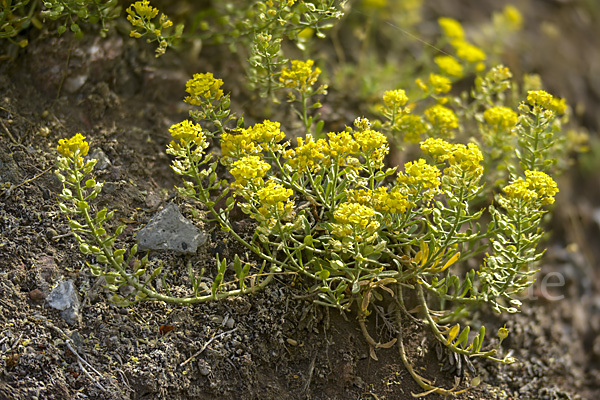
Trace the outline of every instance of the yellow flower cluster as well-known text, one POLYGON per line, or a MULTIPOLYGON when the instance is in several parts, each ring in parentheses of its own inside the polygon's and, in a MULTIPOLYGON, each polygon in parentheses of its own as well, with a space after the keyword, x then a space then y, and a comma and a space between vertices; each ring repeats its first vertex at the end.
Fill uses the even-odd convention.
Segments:
POLYGON ((185 102, 194 105, 201 105, 203 102, 202 98, 203 98, 209 101, 220 99, 224 93, 220 88, 223 84, 222 79, 215 79, 212 73, 206 73, 194 74, 192 79, 188 80, 186 84, 186 92, 191 95, 185 98, 185 102))
POLYGON ((483 168, 480 164, 483 160, 483 156, 477 145, 472 142, 467 145, 461 144, 451 144, 441 139, 429 138, 421 143, 421 150, 430 156, 437 162, 448 161, 452 169, 443 171, 446 173, 456 174, 461 172, 465 172, 477 177, 483 173, 483 168))
POLYGON ((413 114, 403 114, 400 118, 398 125, 404 133, 404 140, 411 143, 417 143, 421 141, 421 135, 425 133, 428 129, 427 125, 420 116, 413 114))
POLYGON ((478 47, 466 41, 463 27, 458 21, 451 18, 439 18, 438 22, 444 34, 450 41, 451 45, 455 48, 457 56, 461 59, 471 63, 477 63, 486 60, 487 57, 484 51, 478 47))
POLYGON ((334 213, 334 217, 337 223, 344 225, 350 225, 355 233, 357 230, 364 231, 368 233, 372 233, 379 227, 379 223, 373 219, 376 212, 373 208, 357 203, 350 203, 346 202, 341 204, 334 213))
POLYGON ((438 66, 441 72, 446 75, 459 78, 463 76, 464 72, 463 71, 463 67, 454 57, 450 56, 435 56, 434 61, 438 66))
POLYGON ((388 192, 388 187, 379 187, 374 191, 362 189, 358 190, 349 190, 347 193, 348 203, 355 203, 371 207, 378 212, 399 213, 403 213, 413 205, 408 199, 408 196, 402 191, 396 188, 388 192))
POLYGON ((535 190, 537 194, 542 200, 542 204, 554 204, 554 197, 559 190, 558 190, 556 182, 549 176, 543 172, 539 171, 535 171, 527 170, 525 174, 530 187, 535 190))
POLYGON ((253 140, 259 143, 275 143, 279 142, 285 138, 285 134, 280 130, 280 122, 272 122, 269 120, 264 120, 263 123, 258 123, 253 126, 249 128, 244 130, 245 134, 253 140))
POLYGON ((509 185, 503 188, 503 190, 509 199, 520 199, 528 202, 538 197, 537 196, 536 192, 530 189, 529 188, 529 184, 525 181, 520 178, 509 185))
POLYGON ((270 165, 265 162, 258 156, 247 156, 233 163, 233 167, 229 172, 235 177, 235 181, 231 186, 244 187, 250 182, 256 185, 260 185, 262 182, 262 178, 271 167, 270 165))
POLYGON ((155 18, 158 14, 159 10, 149 5, 149 0, 141 0, 143 1, 138 1, 130 5, 130 7, 126 10, 128 14, 127 20, 135 26, 137 25, 134 22, 136 12, 141 18, 148 20, 155 18))
POLYGON ((466 172, 474 176, 480 176, 483 172, 483 168, 480 164, 483 160, 483 156, 478 146, 474 143, 468 143, 468 145, 458 144, 453 145, 453 151, 449 159, 449 164, 453 167, 458 167, 462 172, 466 172))
POLYGON ((262 149, 255 144, 254 140, 246 135, 244 130, 235 130, 237 131, 223 133, 221 139, 221 153, 223 157, 229 157, 240 158, 249 155, 256 155, 260 154, 262 149))
POLYGON ((502 106, 497 106, 487 109, 484 113, 484 118, 486 122, 490 125, 495 127, 499 130, 509 130, 513 128, 517 122, 518 116, 516 112, 510 108, 502 106))
POLYGON ((263 151, 268 149, 274 144, 284 139, 285 135, 280 129, 280 123, 264 119, 263 123, 258 123, 251 127, 246 129, 237 130, 232 132, 226 132, 222 135, 221 144, 221 152, 224 157, 234 157, 239 158, 248 155, 257 155, 263 151))
POLYGON ((431 73, 429 77, 429 81, 433 89, 434 93, 439 94, 446 93, 451 90, 451 83, 450 79, 440 75, 431 73))
POLYGON ((391 191, 386 193, 380 197, 380 200, 376 204, 376 209, 379 211, 384 211, 392 213, 403 213, 414 205, 408 200, 408 196, 404 192, 399 189, 392 189, 391 191))
POLYGON ((431 73, 429 77, 429 82, 430 86, 429 86, 419 78, 415 81, 418 87, 425 92, 429 92, 431 90, 436 94, 440 94, 449 92, 452 88, 450 79, 440 75, 431 73))
POLYGON ((291 212, 294 206, 294 202, 289 200, 293 193, 292 189, 287 189, 282 185, 276 182, 269 181, 266 186, 259 189, 256 193, 260 205, 259 212, 263 215, 267 215, 276 211, 279 216, 285 212, 291 212))
POLYGON ((469 43, 465 41, 456 41, 452 43, 456 50, 456 53, 458 57, 470 63, 476 63, 480 62, 485 61, 487 57, 484 51, 478 47, 469 43))
POLYGON ((464 31, 462 25, 457 20, 450 18, 444 17, 438 18, 438 23, 442 30, 445 36, 451 39, 460 40, 464 40, 464 31))
POLYGON ((339 165, 345 165, 346 156, 357 153, 360 148, 359 144, 357 143, 349 132, 344 131, 339 133, 331 132, 327 134, 329 138, 329 154, 331 158, 337 160, 339 165))
POLYGON ((517 31, 521 29, 523 22, 523 17, 520 11, 513 5, 509 4, 503 10, 502 15, 506 23, 508 28, 513 31, 517 31))
POLYGON ((509 199, 522 200, 528 202, 539 198, 543 204, 553 204, 555 200, 554 197, 558 191, 556 183, 552 178, 543 172, 539 171, 533 171, 525 170, 526 180, 519 178, 503 189, 506 195, 509 199))
POLYGON ((402 184, 418 187, 424 189, 435 189, 439 187, 441 183, 439 177, 441 173, 437 167, 427 164, 426 160, 422 159, 422 158, 414 162, 407 162, 404 166, 405 172, 399 172, 397 176, 397 181, 402 184))
POLYGON ((386 91, 383 96, 384 103, 388 108, 393 109, 397 109, 403 106, 408 102, 408 98, 404 90, 400 89, 395 90, 386 91))
POLYGON ((419 144, 423 153, 427 154, 431 157, 437 162, 443 162, 449 159, 452 153, 453 149, 453 145, 449 143, 442 139, 434 138, 429 138, 419 144))
POLYGON ((309 169, 311 172, 318 171, 324 163, 329 152, 329 146, 325 139, 320 139, 315 142, 311 134, 307 134, 305 139, 301 137, 297 138, 298 146, 294 149, 289 149, 284 153, 284 157, 288 159, 287 163, 299 172, 309 169))
POLYGON ((513 76, 509 68, 502 65, 499 65, 492 68, 486 73, 485 78, 493 82, 498 83, 505 81, 509 79, 513 76))
POLYGON ((320 68, 317 67, 313 70, 314 61, 310 59, 305 62, 300 60, 291 60, 291 68, 284 67, 281 72, 280 79, 281 83, 287 88, 295 88, 303 93, 307 88, 315 84, 321 72, 320 68))
POLYGON ((439 104, 437 104, 427 109, 424 113, 429 122, 433 125, 434 129, 438 130, 440 134, 447 136, 452 136, 451 130, 458 128, 458 119, 454 112, 450 109, 439 104))
POLYGON ((71 158, 78 157, 82 157, 87 155, 89 150, 89 143, 85 141, 86 137, 78 133, 70 139, 60 139, 58 144, 57 151, 64 157, 71 158))
POLYGON ((161 15, 158 24, 150 22, 158 15, 159 10, 151 6, 150 5, 148 0, 144 0, 142 1, 138 1, 132 4, 126 10, 127 14, 127 19, 135 29, 130 31, 130 37, 140 38, 147 33, 151 33, 159 38, 160 48, 160 52, 163 53, 166 48, 167 44, 163 37, 161 39, 162 29, 171 27, 174 24, 163 14, 161 15))
POLYGON ((362 152, 371 157, 376 163, 381 164, 385 156, 389 151, 388 143, 386 136, 379 132, 371 129, 367 129, 359 131, 354 131, 354 140, 361 146, 362 152))
POLYGON ((566 109, 566 104, 564 99, 560 99, 556 98, 550 94, 542 90, 537 90, 533 91, 528 91, 527 101, 532 107, 537 105, 552 111, 559 115, 565 113, 566 109))
MULTIPOLYGON (((206 140, 205 136, 200 125, 196 124, 189 120, 185 120, 181 122, 173 125, 168 129, 174 139, 180 141, 181 145, 185 146, 187 144, 192 142, 201 147, 204 147, 206 140)), ((174 147, 177 145, 172 142, 172 146, 174 147)))

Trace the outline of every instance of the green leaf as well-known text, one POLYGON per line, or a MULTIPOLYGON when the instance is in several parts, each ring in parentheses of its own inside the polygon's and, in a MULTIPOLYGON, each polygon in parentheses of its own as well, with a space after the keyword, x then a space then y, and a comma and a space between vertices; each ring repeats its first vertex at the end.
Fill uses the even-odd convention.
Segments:
POLYGON ((474 351, 475 349, 477 353, 480 352, 481 348, 483 344, 485 333, 485 326, 482 325, 481 327, 478 335, 479 339, 477 346, 474 346, 474 351))
POLYGON ((79 251, 83 254, 88 255, 86 254, 90 254, 90 250, 89 246, 85 243, 81 243, 79 247, 79 251))
POLYGON ((116 237, 120 236, 123 232, 125 228, 125 225, 120 225, 115 231, 115 232, 114 236, 116 237))
POLYGON ((352 285, 352 294, 356 294, 359 293, 360 289, 360 285, 358 280, 355 280, 352 285))
POLYGON ((322 270, 315 274, 317 277, 318 278, 324 281, 327 280, 328 277, 329 279, 330 273, 328 270, 322 270))
POLYGON ((244 278, 241 277, 242 270, 242 266, 241 261, 238 256, 239 255, 235 254, 234 259, 234 270, 236 275, 240 280, 244 278))
POLYGON ((457 346, 461 345, 462 342, 464 344, 461 346, 464 350, 465 347, 468 343, 468 336, 470 331, 470 327, 468 325, 461 333, 458 338, 455 344, 453 345, 457 346))
POLYGON ((213 297, 215 296, 218 288, 223 279, 223 275, 224 274, 220 273, 215 277, 215 281, 214 279, 211 289, 211 292, 213 297))

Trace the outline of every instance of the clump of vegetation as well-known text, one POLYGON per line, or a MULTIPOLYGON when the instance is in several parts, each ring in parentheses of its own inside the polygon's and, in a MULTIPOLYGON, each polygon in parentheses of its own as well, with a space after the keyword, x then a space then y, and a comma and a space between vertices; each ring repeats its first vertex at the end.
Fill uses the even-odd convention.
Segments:
MULTIPOLYGON (((406 368, 426 392, 453 396, 467 389, 442 389, 418 374, 408 361, 401 336, 383 342, 370 333, 365 322, 379 302, 393 302, 398 313, 395 324, 401 324, 401 312, 410 313, 403 302, 409 293, 418 300, 421 316, 440 343, 461 357, 481 357, 508 364, 515 361, 510 355, 501 355, 500 346, 509 333, 504 327, 497 332, 497 346, 485 347, 485 326, 474 337, 462 321, 472 318, 473 311, 487 304, 497 312, 519 312, 518 294, 530 286, 543 251, 537 248, 543 233, 540 223, 559 190, 552 176, 568 157, 562 127, 569 115, 565 102, 536 87, 517 88, 509 69, 501 65, 488 68, 485 51, 466 40, 459 21, 444 18, 439 21, 446 43, 456 53, 436 56, 426 74, 414 81, 413 88, 386 90, 375 110, 382 119, 358 117, 342 131, 323 133, 325 122, 313 111, 322 105, 314 96, 327 95, 327 85, 317 85, 321 71, 311 59, 289 61, 282 57, 280 43, 284 36, 297 40, 312 29, 319 34, 324 18, 340 17, 332 12, 333 2, 254 2, 239 21, 233 24, 249 50, 249 81, 261 94, 273 98, 276 89, 285 89, 305 132, 293 142, 287 139, 280 122, 267 120, 247 127, 230 111, 231 99, 222 88, 224 82, 210 73, 195 74, 187 83, 185 101, 194 107, 189 119, 172 126, 167 153, 173 156, 172 169, 184 178, 179 195, 204 206, 204 220, 227 233, 252 254, 229 261, 218 256, 208 289, 199 284, 206 271, 189 270, 190 289, 186 297, 171 294, 160 266, 152 267, 147 255, 138 259, 136 246, 127 248, 116 240, 124 228, 108 231, 113 211, 94 209, 93 200, 101 194, 102 184, 93 178, 94 160, 84 160, 90 147, 81 134, 60 141, 57 176, 63 184, 60 207, 65 212, 83 254, 91 256, 90 271, 104 277, 116 303, 126 305, 147 300, 187 305, 247 294, 268 286, 278 274, 293 274, 301 278, 301 287, 316 304, 355 314, 375 360, 379 349, 397 345, 406 368), (398 167, 386 163, 391 141, 396 147, 419 143, 418 156, 398 167), (256 224, 255 234, 248 238, 236 231, 232 213, 237 206, 256 224), (467 74, 476 74, 473 89, 451 96, 453 83, 467 74), (126 298, 118 293, 124 285, 134 289, 126 298), (211 145, 220 147, 219 155, 208 151, 211 145), (477 264, 478 268, 466 268, 467 261, 477 264)), ((141 0, 126 10, 136 38, 146 35, 159 43, 158 55, 182 35, 178 27, 172 37, 162 33, 173 24, 155 8, 141 0)), ((517 27, 518 19, 511 8, 504 19, 517 27)), ((480 383, 476 376, 469 387, 480 383)))

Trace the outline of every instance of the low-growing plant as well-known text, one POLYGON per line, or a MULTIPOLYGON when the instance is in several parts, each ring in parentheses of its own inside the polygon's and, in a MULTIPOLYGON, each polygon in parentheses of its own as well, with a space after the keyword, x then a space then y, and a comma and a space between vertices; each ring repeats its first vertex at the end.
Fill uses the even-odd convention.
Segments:
MULTIPOLYGON (((500 327, 495 346, 484 346, 485 326, 474 335, 466 322, 473 320, 473 312, 485 305, 497 312, 518 313, 520 293, 531 286, 543 250, 537 248, 543 234, 539 224, 559 189, 550 174, 559 173, 582 141, 568 145, 563 129, 570 112, 564 101, 545 92, 533 77, 526 77, 520 86, 505 66, 487 67, 488 54, 467 39, 460 22, 445 17, 438 20, 443 36, 435 46, 441 53, 425 63, 427 73, 408 88, 385 91, 381 103, 372 108, 382 119, 360 117, 342 131, 322 133, 326 123, 312 111, 322 106, 313 96, 327 94, 327 85, 317 83, 321 71, 312 60, 287 60, 281 51, 284 37, 300 44, 315 31, 319 36, 327 20, 341 17, 334 1, 254 1, 236 9, 233 2, 222 3, 216 19, 220 26, 234 29, 228 33, 208 32, 206 38, 229 43, 234 51, 248 51, 248 79, 253 89, 275 101, 274 90, 287 88, 289 102, 301 122, 303 133, 293 142, 286 138, 279 122, 267 120, 248 127, 230 111, 231 99, 213 73, 196 74, 185 84, 191 119, 170 126, 172 141, 167 148, 174 172, 184 177, 179 196, 204 206, 201 214, 206 226, 223 230, 248 252, 228 261, 218 255, 214 272, 188 270, 189 288, 186 296, 172 294, 161 265, 150 263, 148 255, 138 258, 136 245, 129 247, 117 242, 124 228, 109 229, 113 211, 95 209, 93 203, 103 186, 93 178, 94 160, 85 160, 90 147, 81 134, 60 141, 57 176, 63 184, 60 205, 94 275, 104 277, 113 302, 125 306, 144 300, 186 305, 252 293, 272 283, 276 275, 293 274, 307 298, 324 307, 355 313, 374 360, 378 349, 397 345, 404 365, 427 394, 455 395, 480 383, 476 376, 465 389, 442 389, 418 374, 408 360, 402 338, 402 315, 418 314, 440 343, 459 358, 485 358, 507 364, 516 360, 509 355, 501 355, 500 347, 509 330, 500 327), (397 312, 392 325, 397 337, 382 341, 370 334, 366 320, 384 302, 392 303, 397 312), (419 143, 418 154, 400 167, 388 163, 390 145, 402 148, 419 143), (238 207, 257 228, 250 234, 238 231, 235 217, 238 207), (475 78, 472 90, 456 93, 452 84, 472 74, 475 78), (404 300, 415 300, 418 307, 409 309, 404 300), (132 288, 127 296, 121 295, 124 285, 132 288)), ((170 20, 145 0, 133 3, 127 10, 133 36, 158 42, 157 57, 182 36, 182 26, 173 29, 170 20)), ((520 25, 520 13, 509 6, 494 18, 494 30, 517 31, 520 25)), ((493 58, 502 46, 499 41, 491 51, 493 58)))
POLYGON ((7 0, 0 5, 0 39, 6 39, 21 47, 26 47, 29 41, 25 38, 15 41, 19 34, 31 26, 42 27, 44 18, 60 22, 55 31, 60 35, 70 29, 78 39, 84 35, 80 27, 81 23, 92 24, 100 24, 101 28, 99 34, 104 37, 108 31, 107 22, 120 14, 121 8, 116 0, 19 0, 15 1, 7 0))
MULTIPOLYGON (((375 360, 377 349, 395 346, 397 339, 382 343, 371 335, 365 322, 378 302, 389 301, 408 314, 404 301, 408 291, 417 299, 421 316, 438 340, 452 352, 467 358, 482 357, 504 363, 515 362, 513 357, 499 355, 500 345, 509 332, 504 328, 498 330, 498 344, 492 348, 484 348, 485 326, 473 337, 468 326, 461 329, 460 322, 486 303, 498 312, 516 313, 520 304, 517 295, 532 284, 535 267, 543 252, 537 249, 542 233, 540 222, 559 189, 548 173, 553 164, 547 161, 564 103, 543 91, 530 91, 517 110, 478 106, 470 115, 484 115, 478 122, 484 134, 483 144, 451 142, 452 130, 461 128, 455 114, 439 104, 427 108, 420 123, 431 136, 420 141, 421 157, 399 168, 386 166, 385 159, 389 149, 388 138, 364 118, 357 118, 352 126, 316 139, 305 119, 306 133, 291 144, 278 123, 267 120, 246 128, 240 118, 237 129, 224 128, 235 116, 229 112, 230 98, 221 89, 223 82, 210 74, 197 74, 188 82, 186 102, 197 108, 190 112, 192 119, 173 125, 167 152, 174 157, 172 169, 184 178, 179 195, 204 204, 206 222, 223 230, 243 246, 254 257, 233 259, 233 273, 228 272, 229 261, 218 257, 210 288, 201 289, 199 273, 189 269, 191 287, 187 297, 171 295, 160 267, 151 268, 147 256, 136 258, 137 245, 129 249, 116 243, 123 226, 110 233, 106 227, 113 214, 105 209, 94 211, 91 201, 100 194, 102 185, 91 177, 95 161, 83 159, 90 147, 81 135, 60 141, 57 175, 63 184, 60 207, 70 218, 70 225, 84 254, 92 255, 91 272, 104 277, 116 303, 126 305, 145 300, 192 304, 249 293, 267 286, 276 274, 293 273, 302 279, 301 287, 318 304, 345 312, 354 311, 375 360), (517 133, 517 151, 514 157, 492 153, 497 147, 490 137, 501 134, 510 136, 517 133), (251 238, 237 231, 231 215, 237 206, 257 225, 251 238), (509 164, 506 180, 485 178, 498 158, 509 164), (492 203, 487 207, 480 202, 483 191, 492 194, 492 203), (117 289, 130 285, 134 292, 123 298, 117 289), (479 263, 476 269, 464 269, 467 259, 479 263), (220 146, 220 155, 207 151, 211 143, 220 146), (219 165, 226 167, 227 175, 218 173, 219 165)), ((388 120, 380 127, 413 136, 416 124, 405 105, 410 101, 403 90, 386 92, 383 113, 388 120)), ((439 388, 417 374, 407 359, 401 338, 398 343, 402 360, 416 381, 427 391, 453 395, 461 391, 439 388)), ((289 88, 313 83, 313 74, 292 74, 281 77, 289 88)), ((500 66, 484 75, 481 82, 505 70, 500 66)))

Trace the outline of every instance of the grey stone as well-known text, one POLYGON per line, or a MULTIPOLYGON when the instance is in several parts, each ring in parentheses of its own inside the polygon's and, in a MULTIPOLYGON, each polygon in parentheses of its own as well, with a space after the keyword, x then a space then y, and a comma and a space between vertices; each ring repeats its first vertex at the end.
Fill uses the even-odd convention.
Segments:
POLYGON ((74 284, 71 280, 60 282, 57 287, 53 289, 47 298, 48 304, 53 308, 61 311, 61 315, 69 325, 74 325, 79 321, 80 315, 79 311, 80 309, 80 302, 78 294, 74 284))
POLYGON ((207 239, 207 234, 203 232, 196 227, 180 213, 178 206, 171 202, 153 217, 146 227, 140 230, 137 235, 138 247, 138 251, 157 250, 171 250, 179 253, 190 254, 196 253, 198 247, 206 243, 207 239))
POLYGON ((97 148, 92 151, 92 153, 87 156, 86 159, 96 159, 97 161, 95 168, 95 169, 99 171, 101 170, 105 170, 111 166, 112 164, 110 160, 103 150, 99 148, 97 148))

